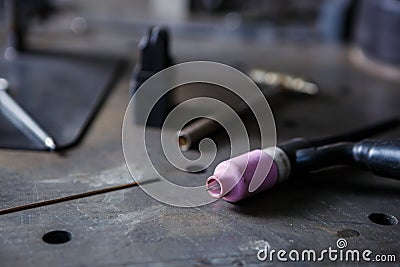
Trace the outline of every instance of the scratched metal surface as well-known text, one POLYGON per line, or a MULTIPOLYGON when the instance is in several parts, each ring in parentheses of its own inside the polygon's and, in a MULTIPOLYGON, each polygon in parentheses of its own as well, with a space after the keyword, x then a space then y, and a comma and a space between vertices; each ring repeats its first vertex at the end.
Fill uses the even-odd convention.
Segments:
MULTIPOLYGON (((0 216, 0 266, 52 266, 57 265, 78 266, 141 265, 162 266, 236 266, 262 264, 256 259, 257 248, 266 241, 275 249, 310 249, 321 250, 330 246, 334 247, 339 236, 348 239, 349 248, 370 249, 377 253, 398 253, 400 246, 399 225, 386 226, 375 224, 367 216, 376 211, 400 217, 399 199, 400 181, 379 178, 351 168, 335 168, 293 180, 266 193, 236 205, 221 201, 199 208, 174 208, 155 201, 138 188, 134 188, 6 215, 0 216), (53 230, 66 230, 72 234, 72 240, 65 244, 51 245, 42 241, 43 234, 53 230)), ((321 95, 311 98, 288 97, 274 100, 271 104, 276 118, 279 141, 297 136, 316 137, 340 132, 395 115, 399 115, 400 91, 399 84, 382 80, 354 68, 348 61, 345 50, 337 46, 270 44, 261 46, 253 44, 227 46, 223 44, 208 45, 214 49, 196 49, 196 43, 185 49, 187 43, 175 44, 175 51, 181 49, 177 57, 179 61, 194 59, 210 59, 246 67, 254 66, 285 71, 312 78, 322 86, 321 95)), ((92 190, 132 181, 123 160, 121 141, 121 128, 124 111, 128 101, 129 71, 111 94, 80 146, 59 154, 0 150, 0 208, 92 190)), ((179 171, 174 172, 176 178, 195 184, 203 183, 213 169, 209 168, 205 173, 189 174, 179 171)), ((214 165, 224 158, 227 147, 222 134, 218 137, 221 150, 214 165)), ((394 137, 400 135, 398 130, 386 135, 394 137)), ((159 151, 155 141, 150 149, 159 151)))

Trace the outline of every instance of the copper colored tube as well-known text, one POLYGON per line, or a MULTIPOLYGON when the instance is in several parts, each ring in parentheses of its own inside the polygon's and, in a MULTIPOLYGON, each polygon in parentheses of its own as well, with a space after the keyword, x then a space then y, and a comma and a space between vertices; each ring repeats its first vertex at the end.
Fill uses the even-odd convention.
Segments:
MULTIPOLYGON (((318 93, 319 89, 317 84, 298 77, 295 77, 288 74, 276 72, 268 72, 261 69, 252 69, 249 73, 250 78, 255 82, 264 85, 269 86, 269 88, 261 91, 265 95, 266 93, 270 97, 275 94, 285 91, 289 91, 307 95, 314 95, 318 93)), ((177 133, 179 146, 182 151, 187 151, 194 145, 204 138, 214 133, 220 129, 221 125, 215 121, 208 118, 200 118, 185 127, 177 133)), ((247 105, 243 103, 239 103, 236 110, 237 114, 243 113, 248 109, 247 105)), ((220 119, 225 119, 222 121, 227 121, 230 119, 222 114, 215 114, 220 119)))

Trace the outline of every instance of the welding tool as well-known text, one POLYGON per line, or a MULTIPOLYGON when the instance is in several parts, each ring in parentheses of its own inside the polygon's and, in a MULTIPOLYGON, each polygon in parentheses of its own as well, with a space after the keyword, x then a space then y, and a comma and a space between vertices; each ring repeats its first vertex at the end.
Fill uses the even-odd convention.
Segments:
POLYGON ((18 128, 25 133, 30 137, 32 136, 40 142, 45 145, 46 148, 50 150, 56 150, 56 145, 52 137, 41 128, 14 100, 7 92, 9 85, 8 81, 6 79, 0 78, 0 109, 13 124, 18 128))
POLYGON ((206 186, 208 191, 212 197, 225 199, 230 202, 236 202, 264 191, 288 179, 297 174, 305 173, 327 167, 338 165, 351 165, 359 167, 379 176, 400 179, 400 139, 394 140, 362 140, 371 136, 393 128, 400 124, 400 120, 396 118, 350 133, 317 140, 309 140, 302 138, 293 139, 276 147, 254 150, 218 164, 213 175, 207 179, 206 186))
MULTIPOLYGON (((318 93, 319 89, 317 84, 307 81, 301 78, 292 76, 288 74, 275 72, 268 72, 261 69, 251 69, 248 74, 253 81, 260 84, 269 86, 268 89, 262 89, 263 94, 268 94, 268 97, 280 92, 285 91, 295 92, 308 95, 314 95, 318 93), (272 88, 276 89, 278 90, 273 90, 272 88)), ((222 128, 221 125, 212 119, 206 118, 202 118, 190 123, 177 133, 178 137, 178 143, 182 151, 187 151, 201 140, 222 128)), ((236 110, 237 113, 242 114, 248 110, 248 106, 243 101, 237 105, 236 110)), ((215 118, 219 118, 230 119, 222 114, 216 114, 215 118)), ((253 100, 255 101, 249 101, 254 104, 258 99, 253 100)))

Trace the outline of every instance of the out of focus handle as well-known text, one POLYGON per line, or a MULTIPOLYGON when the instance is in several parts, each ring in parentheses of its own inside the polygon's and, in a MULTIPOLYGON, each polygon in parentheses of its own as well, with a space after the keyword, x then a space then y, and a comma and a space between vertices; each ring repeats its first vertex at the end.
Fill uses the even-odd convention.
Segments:
POLYGON ((356 143, 353 148, 353 152, 354 160, 368 170, 377 175, 391 178, 400 179, 400 138, 395 140, 366 140, 356 143))

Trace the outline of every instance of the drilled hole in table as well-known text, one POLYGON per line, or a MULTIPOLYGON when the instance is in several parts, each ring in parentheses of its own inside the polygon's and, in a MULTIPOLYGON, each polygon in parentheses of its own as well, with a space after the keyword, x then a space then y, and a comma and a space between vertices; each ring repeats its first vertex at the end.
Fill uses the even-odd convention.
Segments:
POLYGON ((377 224, 384 225, 394 225, 398 224, 398 219, 394 216, 389 214, 377 213, 373 213, 368 216, 368 217, 371 221, 377 224))
POLYGON ((43 238, 42 236, 43 241, 49 244, 62 244, 70 241, 72 237, 71 233, 61 230, 54 230, 56 231, 51 231, 43 235, 43 238))

